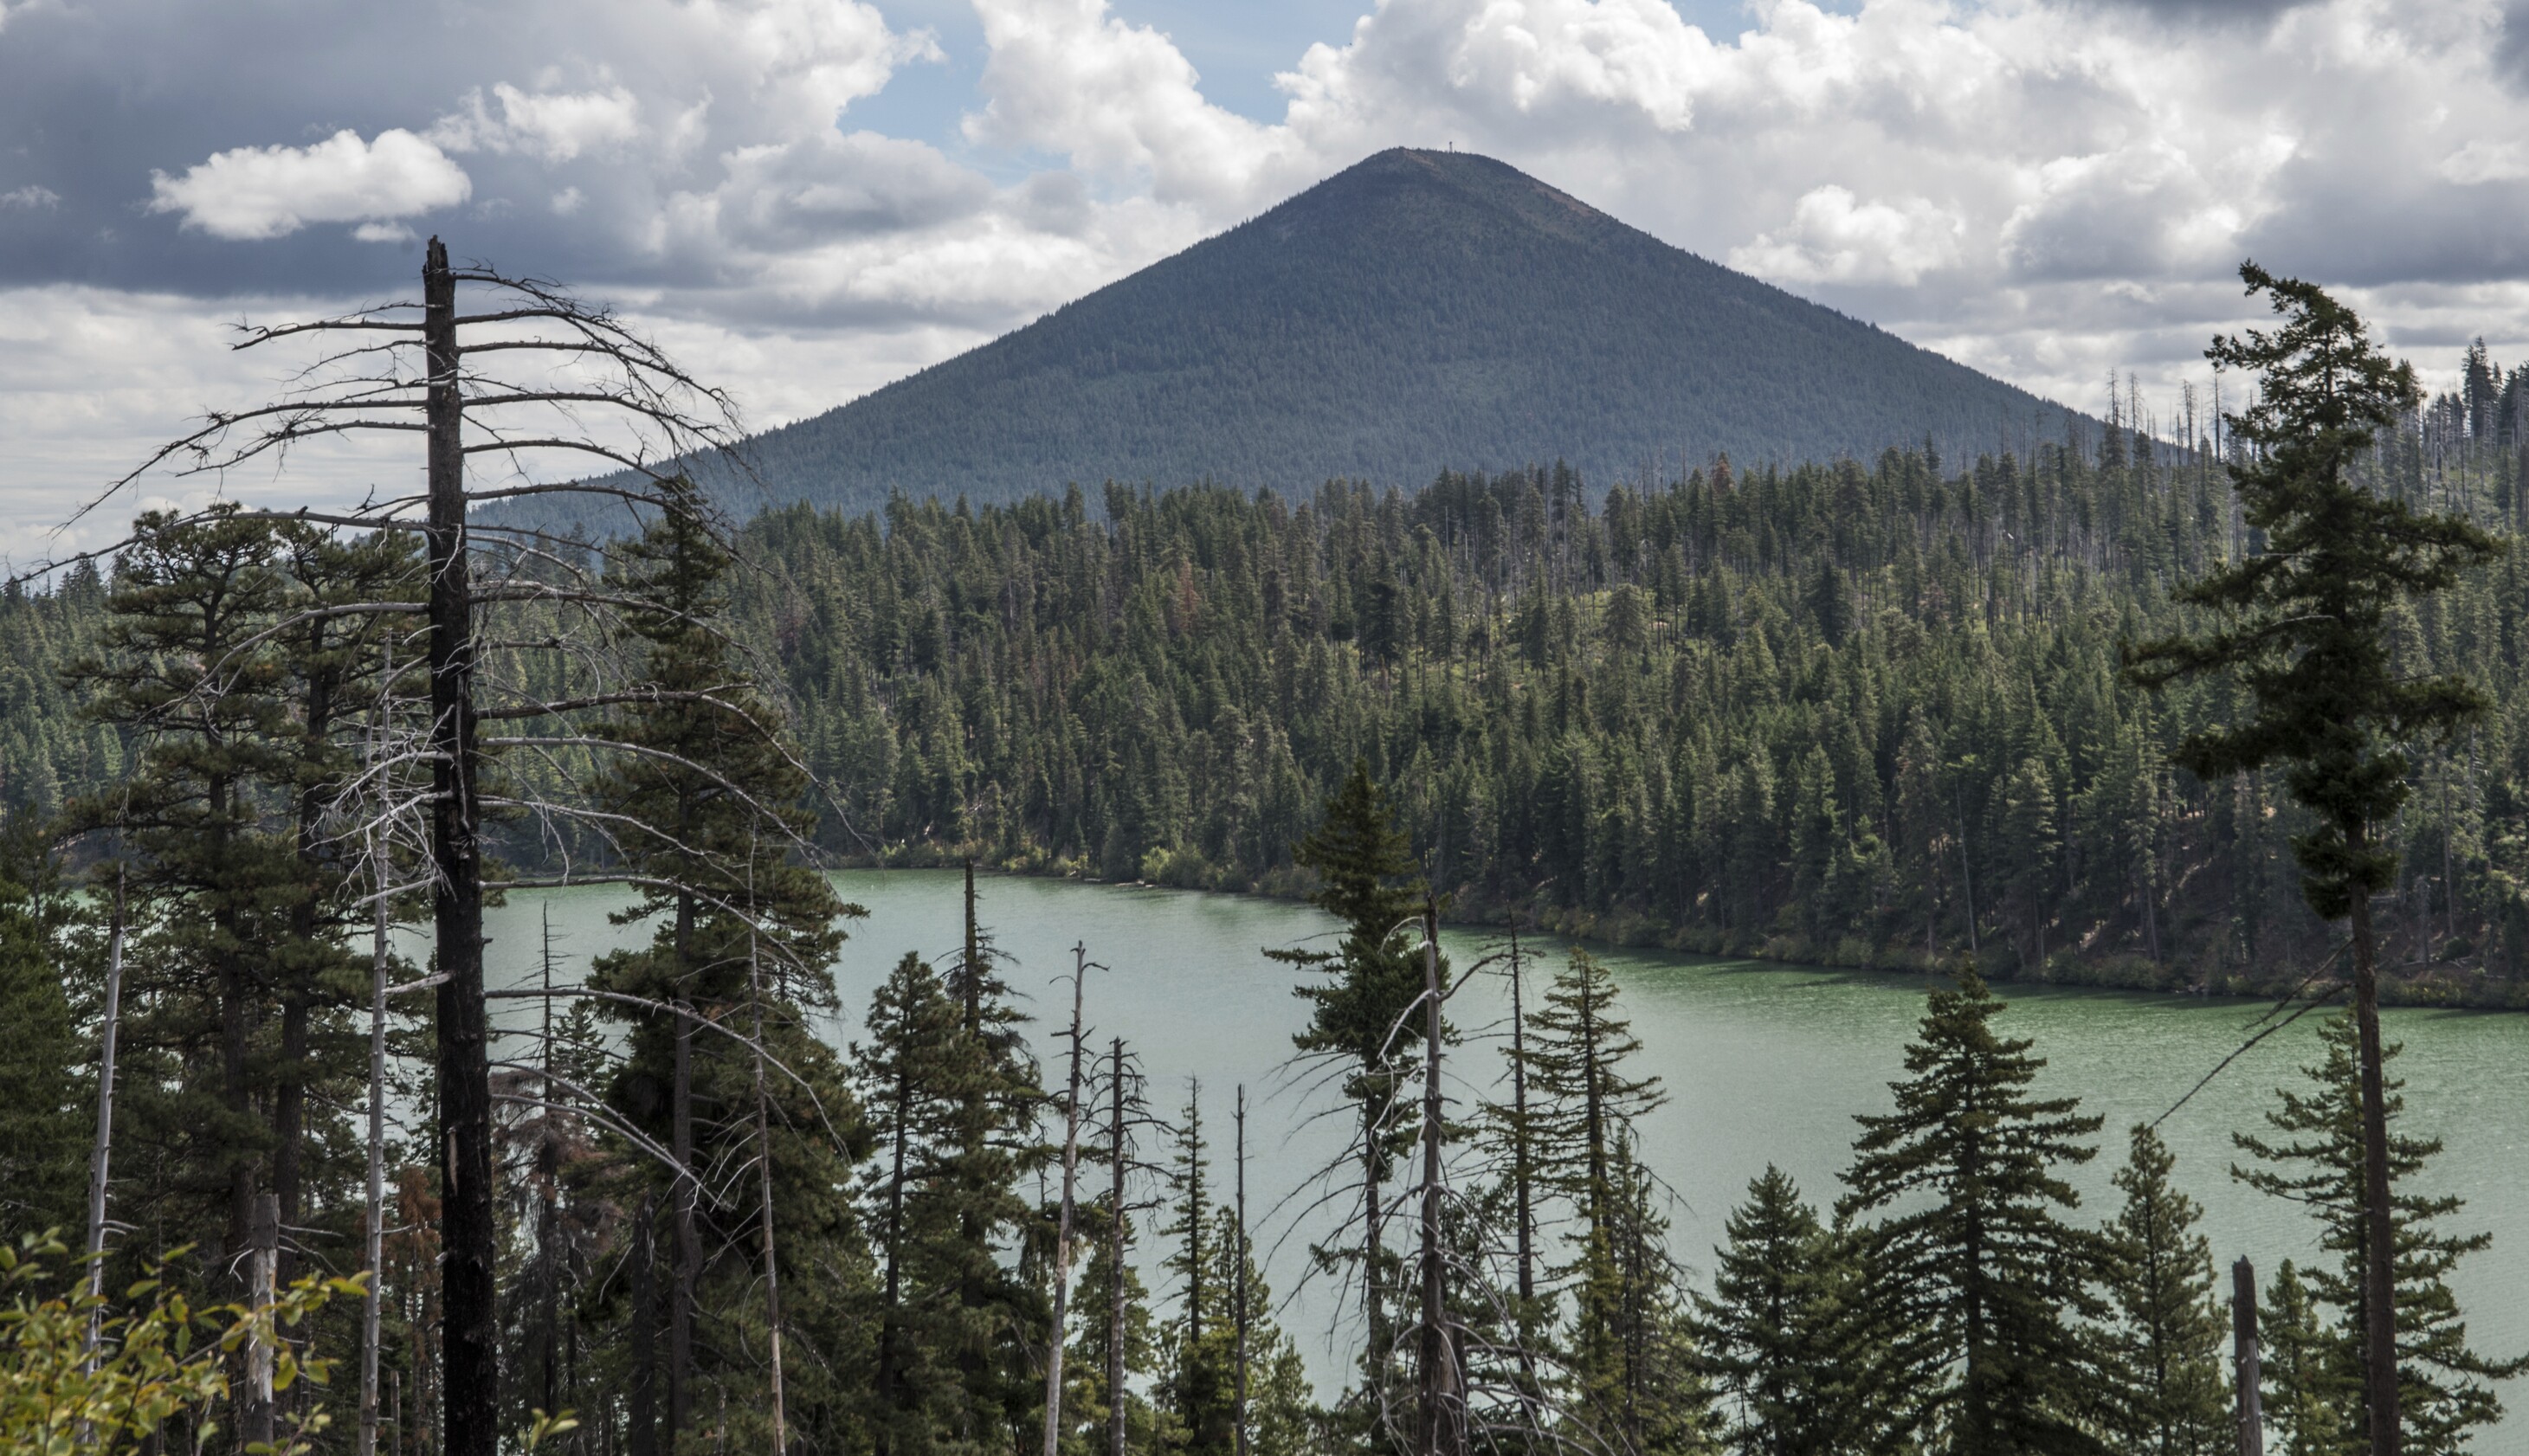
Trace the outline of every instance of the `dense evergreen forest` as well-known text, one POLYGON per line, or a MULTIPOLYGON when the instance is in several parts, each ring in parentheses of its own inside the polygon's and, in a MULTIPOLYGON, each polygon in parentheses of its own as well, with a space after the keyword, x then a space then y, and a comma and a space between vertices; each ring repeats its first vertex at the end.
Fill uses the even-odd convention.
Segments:
MULTIPOLYGON (((2209 787, 2165 761, 2181 732, 2232 705, 2208 687, 2153 698, 2119 682, 2116 650, 2175 622, 2174 584, 2252 546, 2199 418, 2192 452, 2129 426, 2124 405, 2101 438, 1960 463, 1923 450, 1787 470, 1711 467, 1598 492, 1566 467, 1443 477, 1413 494, 1335 483, 1304 500, 1204 487, 1079 493, 983 509, 896 500, 882 516, 778 510, 746 527, 730 612, 783 675, 822 796, 822 842, 848 860, 926 864, 973 856, 1014 870, 1296 893, 1290 847, 1356 758, 1397 787, 1405 823, 1456 918, 1535 925, 1621 941, 1844 965, 1921 966, 1972 951, 1995 976, 2225 991, 2287 985, 2325 951, 2288 856, 2297 812, 2267 776, 2209 787)), ((2500 1005, 2529 998, 2529 703, 2522 673, 2525 562, 2514 556, 2395 622, 2402 662, 2468 674, 2496 693, 2498 714, 2415 765, 2418 791, 2394 828, 2403 874, 2387 923, 2394 996, 2500 1005)), ((37 806, 119 774, 127 751, 56 674, 101 630, 105 583, 90 573, 0 605, 0 733, 9 798, 37 806)), ((2508 529, 2522 520, 2524 369, 2504 376, 2473 353, 2466 393, 2433 402, 2369 461, 2382 489, 2508 529)))
POLYGON ((995 341, 750 443, 755 481, 710 477, 735 503, 805 503, 854 513, 881 508, 891 492, 1004 504, 1077 480, 1214 481, 1242 488, 1307 489, 1334 476, 1414 482, 1449 464, 1498 469, 1560 455, 1599 479, 1725 450, 1743 461, 1823 459, 1931 436, 1946 450, 1989 450, 2061 435, 2067 409, 1864 323, 1667 244, 1498 161, 1469 153, 1399 148, 1377 154, 1245 223, 1072 302, 995 341))
POLYGON ((775 512, 731 538, 688 480, 659 480, 641 535, 597 546, 242 511, 144 513, 112 569, 6 600, 8 813, 0 832, 0 1442, 11 1449, 699 1456, 736 1451, 1063 1456, 2213 1456, 2254 1424, 2291 1456, 2455 1456, 2529 1362, 2473 1346, 2449 1275, 2488 1241, 2435 1186, 2376 1018, 2375 949, 2408 997, 2513 1000, 2522 946, 2520 595, 2525 380, 2471 354, 2464 393, 2407 407, 2410 382, 2322 292, 2248 269, 2292 329, 2221 347, 2271 362, 2235 454, 2182 420, 2180 451, 2120 404, 2103 435, 1951 468, 1932 449, 1794 470, 1708 468, 1596 494, 1569 467, 1443 478, 1413 496, 1334 482, 1305 502, 1201 487, 973 509, 898 502, 884 517, 775 512), (1864 1108, 1832 1204, 1771 1170, 1748 1187, 1705 1277, 1668 1236, 1677 1201, 1735 1195, 1669 1185, 1636 1130, 1669 1094, 1640 1063, 1621 986, 1581 943, 1540 964, 1534 925, 1941 971, 1885 1103, 1864 1108), (1305 1005, 1286 1090, 1344 1136, 1305 1188, 1249 1190, 1246 1091, 1153 1089, 1125 1041, 1092 1037, 1090 944, 1064 1020, 1006 985, 978 860, 1023 870, 1287 890, 1314 901, 1338 931, 1259 956, 1305 1005), (2235 1275, 2271 1359, 2225 1375, 2225 1307, 2184 1170, 2147 1124, 2125 1129, 2112 1208, 2085 1209, 2065 1175, 2116 1140, 2011 1032, 2003 975, 2231 989, 2293 978, 2269 1026, 2355 993, 2229 1172, 2309 1219, 2311 1258, 2235 1275), (820 859, 967 861, 964 917, 845 1009, 834 966, 854 920, 820 859), (483 981, 481 841, 501 845, 488 890, 613 885, 630 944, 501 986, 483 981), (1339 1299, 1346 1367, 1314 1389, 1257 1258, 1264 1199, 1339 1299), (1478 973, 1507 982, 1507 1025, 1461 1025, 1452 997, 1478 973), (1502 932, 1465 966, 1440 948, 1442 902, 1502 932), (2327 983, 2321 914, 2349 919, 2352 972, 2327 983), (431 960, 405 964, 390 927, 428 905, 431 960))

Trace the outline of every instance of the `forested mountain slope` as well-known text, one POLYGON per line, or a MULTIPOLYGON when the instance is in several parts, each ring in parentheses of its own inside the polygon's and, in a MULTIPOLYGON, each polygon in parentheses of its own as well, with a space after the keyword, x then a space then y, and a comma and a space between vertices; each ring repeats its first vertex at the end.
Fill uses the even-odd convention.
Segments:
MULTIPOLYGON (((2163 761, 2185 726, 2233 709, 2210 687, 2151 699, 2120 683, 2116 647, 2171 624, 2170 586, 2248 545, 2217 466, 2112 428, 2092 453, 2052 445, 1957 467, 1921 451, 1786 470, 1707 469, 1596 498, 1569 468, 1446 475, 1416 493, 1336 483, 1299 498, 1201 486, 1045 497, 985 509, 897 501, 881 516, 786 508, 747 526, 735 612, 787 683, 818 775, 827 844, 848 858, 899 863, 964 856, 1018 868, 1224 888, 1296 889, 1289 851, 1356 757, 1390 783, 1457 914, 1796 959, 1897 966, 1972 950, 1999 974, 2180 986, 2268 986, 2326 952, 2288 855, 2296 815, 2273 781, 2208 788, 2163 761)), ((2383 922, 2408 998, 2529 1000, 2529 696, 2521 670, 2529 566, 2517 555, 2396 626, 2409 662, 2472 674, 2500 703, 2485 727, 2417 762, 2419 788, 2395 828, 2403 878, 2383 922)), ((92 575, 0 604, 0 797, 37 809, 121 771, 123 745, 82 721, 55 670, 97 639, 104 590, 92 575)), ((2517 530, 2521 445, 2447 401, 2390 443, 2372 466, 2380 486, 2517 530)))
POLYGON ((1930 440, 1955 455, 2063 438, 2062 408, 1862 323, 1666 244, 1496 161, 1470 154, 1396 149, 1376 155, 1243 225, 1094 293, 1012 334, 824 414, 764 435, 751 447, 768 498, 856 511, 878 507, 891 491, 992 503, 1106 479, 1307 490, 1336 476, 1411 485, 1446 467, 1496 469, 1565 458, 1600 486, 1725 451, 1744 462, 1822 459, 1930 440))
MULTIPOLYGON (((1616 488, 1598 511, 1569 471, 1448 476, 1413 495, 1336 485, 1298 502, 1205 488, 1107 492, 1101 524, 1080 496, 976 511, 898 503, 885 519, 782 511, 753 529, 767 576, 752 610, 790 674, 817 768, 846 794, 836 848, 899 858, 977 852, 1011 865, 1225 888, 1289 885, 1288 849, 1356 756, 1392 784, 1457 910, 1636 940, 1851 964, 1912 964, 1972 949, 2002 974, 2176 986, 2265 986, 2325 954, 2325 931, 2302 904, 2287 843, 2297 816, 2273 781, 2208 787, 2163 761, 2185 725, 2233 708, 2214 687, 2150 698, 2120 683, 2116 646, 2170 624, 2169 586, 2242 544, 2220 470, 2113 434, 2097 460, 2053 446, 1954 471, 1920 452, 1786 471, 1697 471, 1645 492, 1616 488)), ((2423 786, 2395 830, 2405 869, 2389 922, 2409 996, 2507 1000, 2529 961, 2529 704, 2521 672, 2524 564, 2516 557, 2398 627, 2411 662, 2475 674, 2502 705, 2486 728, 2417 764, 2423 786)), ((2388 486, 2517 523, 2512 451, 2448 452, 2408 435, 2379 461, 2388 486)))

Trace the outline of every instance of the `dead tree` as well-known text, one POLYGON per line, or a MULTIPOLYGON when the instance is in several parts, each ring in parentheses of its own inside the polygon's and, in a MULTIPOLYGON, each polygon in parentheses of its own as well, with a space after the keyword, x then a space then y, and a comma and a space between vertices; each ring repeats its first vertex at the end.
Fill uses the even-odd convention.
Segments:
MULTIPOLYGON (((163 447, 79 513, 83 515, 146 473, 216 477, 251 462, 274 464, 315 442, 421 434, 424 488, 340 509, 259 512, 336 530, 412 532, 421 537, 426 572, 421 602, 331 603, 322 612, 413 614, 423 628, 428 694, 425 740, 407 746, 405 763, 427 765, 431 783, 418 810, 427 823, 426 864, 438 999, 435 1073, 440 1130, 444 1449, 451 1456, 494 1456, 499 1444, 491 1062, 484 992, 484 846, 487 800, 485 720, 541 719, 624 699, 601 672, 586 691, 552 700, 512 683, 488 696, 482 676, 484 617, 507 603, 573 613, 596 629, 594 649, 552 639, 543 645, 593 661, 614 635, 608 619, 619 605, 589 573, 583 546, 542 528, 487 522, 476 513, 492 503, 565 494, 608 500, 632 512, 705 509, 676 474, 681 461, 731 448, 739 434, 734 406, 616 317, 546 281, 453 265, 437 238, 425 251, 419 300, 382 304, 339 317, 246 329, 238 350, 314 339, 325 350, 269 404, 209 414, 198 429, 163 447), (595 458, 619 474, 609 479, 536 479, 537 459, 595 458), (476 479, 494 460, 508 463, 506 479, 476 479), (480 303, 460 312, 460 293, 480 303)), ((528 749, 565 744, 602 752, 603 739, 547 732, 511 741, 528 749)), ((535 804, 547 821, 572 818, 571 805, 535 804)))

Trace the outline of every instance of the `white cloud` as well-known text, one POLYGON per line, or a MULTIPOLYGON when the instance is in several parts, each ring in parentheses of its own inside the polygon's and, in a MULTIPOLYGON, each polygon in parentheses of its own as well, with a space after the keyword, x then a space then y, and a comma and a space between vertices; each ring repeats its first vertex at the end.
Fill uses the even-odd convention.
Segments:
POLYGON ((2472 187, 2490 183, 2511 182, 2529 179, 2529 152, 2517 141, 2494 140, 2480 137, 2471 140, 2437 164, 2435 171, 2444 179, 2461 186, 2472 187))
POLYGON ((548 163, 567 162, 583 152, 631 140, 641 133, 638 98, 619 84, 601 91, 528 93, 506 81, 491 88, 500 114, 494 117, 480 89, 467 93, 461 111, 441 119, 426 135, 432 142, 450 151, 524 152, 548 163))
POLYGON ((176 178, 153 172, 151 211, 183 213, 184 225, 229 240, 264 240, 285 236, 312 223, 354 222, 401 218, 464 202, 472 191, 469 178, 439 147, 407 131, 393 128, 367 142, 347 129, 310 147, 242 147, 218 153, 176 178))
POLYGON ((1143 176, 1157 200, 1235 213, 1264 189, 1296 180, 1299 146, 1287 128, 1264 127, 1206 101, 1195 70, 1164 34, 1109 15, 1106 0, 974 0, 991 53, 982 81, 989 103, 964 121, 965 135, 982 144, 1062 152, 1080 169, 1108 176, 1143 176))
POLYGON ((40 185, 27 185, 0 194, 0 208, 33 211, 52 211, 59 207, 61 200, 60 194, 40 185))
MULTIPOLYGON (((1245 116, 1215 104, 1184 48, 1100 0, 971 0, 982 50, 906 83, 979 89, 952 137, 880 135, 860 103, 944 53, 928 31, 895 29, 869 0, 523 0, 505 12, 505 47, 445 43, 426 26, 388 45, 321 7, 337 58, 395 55, 392 104, 350 106, 362 78, 301 97, 289 72, 251 130, 203 128, 213 146, 307 137, 310 118, 354 129, 310 147, 237 147, 153 186, 147 204, 216 238, 275 238, 330 220, 357 239, 402 241, 427 208, 471 201, 457 221, 468 253, 568 276, 704 348, 770 423, 848 396, 1028 319, 1273 203, 1378 148, 1448 143, 1496 156, 1670 242, 1746 268, 2033 388, 2093 407, 2107 369, 2201 380, 2203 339, 2246 312, 2231 271, 2242 255, 2343 287, 2429 368, 2447 341, 2483 329, 2508 360, 2528 350, 2529 131, 2513 0, 2305 0, 2256 11, 2179 0, 1752 0, 1729 31, 1691 25, 1669 0, 1364 0, 1347 36, 1288 58, 1280 116, 1245 116)), ((57 206, 0 198, 14 229, 129 226, 127 212, 90 208, 56 167, 57 206)), ((286 245, 366 279, 391 252, 321 233, 286 245)), ((73 11, 47 1, 16 12, 8 39, 20 52, 73 11)), ((241 250, 178 250, 217 294, 241 250)), ((210 36, 178 9, 174 26, 118 25, 118 34, 210 36)), ((88 0, 128 20, 174 0, 88 0)), ((1235 31, 1239 8, 1219 6, 1203 24, 1235 31)), ((496 0, 446 0, 480 15, 496 0)))
POLYGON ((1910 197, 1902 205, 1857 201, 1850 189, 1831 184, 1811 190, 1799 200, 1789 227, 1762 235, 1728 255, 1732 266, 1758 276, 1786 283, 1885 283, 1910 287, 1927 272, 1956 264, 1964 223, 1927 200, 1910 197))

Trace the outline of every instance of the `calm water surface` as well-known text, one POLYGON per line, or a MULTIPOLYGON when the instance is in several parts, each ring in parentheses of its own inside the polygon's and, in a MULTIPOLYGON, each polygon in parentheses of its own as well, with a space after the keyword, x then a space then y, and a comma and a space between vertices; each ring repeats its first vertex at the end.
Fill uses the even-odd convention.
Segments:
MULTIPOLYGON (((1343 1151, 1342 1119, 1313 1117, 1335 1100, 1289 1067, 1290 1038, 1306 1020, 1289 968, 1263 958, 1261 948, 1332 944, 1332 921, 1310 906, 1219 895, 993 877, 981 882, 983 919, 1010 962, 1004 977, 1031 1004, 1038 1054, 1050 1058, 1067 1007, 1072 945, 1085 943, 1093 962, 1087 1009, 1099 1040, 1120 1035, 1143 1059, 1155 1110, 1173 1115, 1198 1077, 1225 1195, 1232 1089, 1250 1089, 1250 1203, 1284 1316, 1323 1391, 1348 1355, 1332 1335, 1333 1289, 1297 1286, 1312 1233, 1310 1177, 1343 1151)), ((1923 981, 1606 949, 1642 1045, 1641 1069, 1659 1075, 1670 1099, 1641 1128, 1647 1159, 1678 1191, 1672 1246, 1696 1268, 1707 1267, 1726 1213, 1770 1161, 1792 1173, 1814 1201, 1832 1202, 1860 1111, 1882 1111, 1922 1006, 1923 981)), ((2448 1141, 2430 1181, 2470 1201, 2451 1228, 2493 1230, 2494 1247, 2462 1265, 2457 1287, 2479 1349, 2502 1356, 2529 1349, 2529 1202, 2519 1187, 2529 1173, 2529 1016, 2405 1010, 2387 1013, 2410 1108, 2405 1128, 2448 1141)), ((2038 1093, 2075 1096, 2107 1120, 2100 1157, 2071 1174, 2094 1219, 2114 1212, 2111 1177, 2132 1123, 2158 1116, 2233 1049, 2262 1004, 2005 987, 2012 1005, 1999 1024, 2049 1059, 2038 1093)), ((2252 1051, 2162 1124, 2185 1190, 2201 1204, 2217 1261, 2249 1255, 2266 1275, 2284 1259, 2318 1260, 2312 1224, 2289 1206, 2253 1194, 2230 1179, 2232 1130, 2252 1127, 2317 1050, 2315 1015, 2252 1051)), ((944 962, 960 943, 960 879, 953 871, 842 874, 838 886, 871 913, 854 927, 838 974, 844 1011, 830 1035, 846 1047, 876 984, 907 949, 944 962)), ((633 934, 606 923, 623 894, 596 889, 516 896, 490 916, 495 980, 524 981, 536 963, 540 917, 549 908, 559 953, 574 966, 633 934)), ((1458 1059, 1470 1081, 1489 1083, 1500 1052, 1483 1035, 1508 1009, 1507 984, 1479 976, 1452 1002, 1451 1020, 1471 1035, 1458 1059)), ((2529 1416, 2517 1416, 2480 1445, 2486 1452, 2529 1456, 2529 1416)), ((1444 948, 1464 968, 1492 944, 1489 936, 1444 931, 1444 948)), ((497 1019, 522 1026, 533 1013, 508 1001, 497 1019)), ((2529 1405, 2529 1380, 2502 1391, 2509 1405, 2529 1405)), ((1540 944, 1540 973, 1560 963, 1560 945, 1540 944)))

